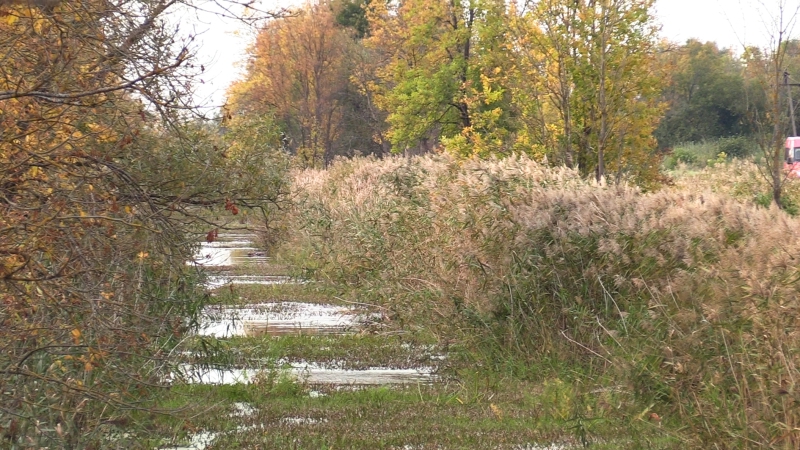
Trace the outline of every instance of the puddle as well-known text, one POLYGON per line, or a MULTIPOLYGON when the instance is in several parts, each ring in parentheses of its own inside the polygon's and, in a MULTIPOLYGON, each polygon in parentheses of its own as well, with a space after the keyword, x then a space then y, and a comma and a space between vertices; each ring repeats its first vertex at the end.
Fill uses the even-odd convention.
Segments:
POLYGON ((300 378, 311 384, 350 385, 373 385, 430 383, 434 380, 433 369, 428 367, 415 369, 371 368, 363 370, 331 369, 312 364, 292 365, 292 371, 298 374, 300 378))
MULTIPOLYGON (((436 379, 432 368, 427 367, 414 369, 370 368, 362 370, 330 369, 313 364, 292 364, 290 368, 286 369, 290 374, 300 380, 312 385, 368 386, 377 385, 431 383, 436 379)), ((202 368, 185 365, 182 371, 185 375, 187 382, 214 385, 248 384, 264 372, 253 368, 248 369, 228 368, 202 368)))
MULTIPOLYGON (((221 267, 245 264, 246 263, 262 263, 269 259, 263 251, 254 247, 244 246, 231 246, 229 242, 215 242, 211 243, 201 243, 200 248, 194 256, 192 260, 186 264, 207 267, 221 267)), ((241 242, 252 246, 251 242, 236 241, 232 241, 237 243, 241 242)))
POLYGON ((209 243, 205 240, 201 240, 201 243, 211 246, 218 246, 222 247, 226 246, 231 247, 239 246, 244 247, 252 246, 254 241, 256 241, 258 237, 256 233, 246 233, 220 232, 215 238, 214 242, 209 243))
POLYGON ((216 438, 217 434, 210 432, 200 432, 192 435, 188 444, 184 445, 174 446, 158 447, 159 450, 202 450, 207 448, 216 438))
POLYGON ((257 409, 248 403, 244 402, 236 402, 232 405, 234 406, 234 410, 231 414, 232 417, 246 417, 251 416, 256 413, 257 409))
POLYGON ((357 309, 340 306, 310 303, 288 302, 278 302, 235 307, 207 306, 201 315, 198 334, 220 338, 226 338, 236 336, 274 336, 290 334, 342 334, 356 326, 367 317, 363 312, 357 309))
POLYGON ((212 242, 202 242, 201 246, 205 248, 240 248, 251 249, 253 244, 251 240, 235 240, 219 240, 212 242))
POLYGON ((280 419, 280 423, 288 425, 311 425, 315 424, 326 423, 328 419, 318 419, 307 417, 288 417, 280 419))

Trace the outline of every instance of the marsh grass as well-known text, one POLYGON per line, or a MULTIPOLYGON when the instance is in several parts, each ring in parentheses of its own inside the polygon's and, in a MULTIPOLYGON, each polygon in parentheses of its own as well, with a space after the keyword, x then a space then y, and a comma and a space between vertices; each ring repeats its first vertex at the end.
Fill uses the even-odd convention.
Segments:
MULTIPOLYGON (((190 362, 216 367, 258 367, 265 372, 254 384, 226 386, 176 385, 161 397, 163 407, 174 412, 167 418, 156 419, 152 434, 163 438, 149 441, 152 448, 167 443, 186 443, 196 433, 214 433, 212 449, 427 448, 447 449, 550 448, 555 443, 578 448, 585 442, 598 449, 677 448, 686 442, 646 418, 634 394, 611 377, 588 384, 578 377, 560 379, 555 371, 542 372, 538 380, 525 370, 530 366, 520 358, 497 357, 506 362, 505 367, 496 367, 461 342, 447 343, 447 358, 438 358, 445 350, 435 336, 423 328, 396 334, 370 334, 319 336, 240 337, 227 339, 190 339, 184 349, 199 358, 190 362), (374 387, 310 385, 281 371, 284 363, 294 361, 313 361, 331 367, 353 369, 372 367, 436 367, 440 382, 433 385, 374 387), (246 404, 250 414, 240 414, 238 404, 246 404), (212 349, 201 348, 201 340, 212 349)), ((301 287, 314 290, 313 283, 301 287)))
POLYGON ((599 393, 578 394, 573 386, 558 379, 550 379, 537 383, 508 379, 485 379, 485 373, 468 371, 449 382, 437 385, 413 385, 402 387, 369 387, 358 389, 313 388, 316 395, 310 396, 311 388, 300 383, 283 380, 250 385, 220 386, 191 385, 178 387, 169 394, 176 399, 187 398, 204 399, 208 407, 188 421, 164 424, 176 437, 176 442, 199 430, 214 432, 217 436, 211 448, 229 449, 412 448, 461 449, 533 448, 534 443, 546 448, 555 443, 578 449, 584 441, 599 449, 676 448, 685 443, 651 421, 641 418, 629 395, 615 390, 599 393), (237 414, 236 403, 247 403, 250 414, 237 414), (599 418, 607 410, 614 410, 613 418, 599 418), (619 438, 635 431, 636 439, 619 438))
POLYGON ((336 304, 344 303, 336 299, 342 295, 342 290, 331 286, 318 283, 311 283, 303 284, 290 280, 286 283, 270 284, 232 284, 222 286, 214 290, 210 300, 210 304, 235 306, 261 303, 291 301, 310 303, 319 303, 336 304))
POLYGON ((399 336, 359 335, 310 335, 263 337, 241 337, 226 339, 220 339, 196 337, 186 345, 186 350, 201 356, 193 362, 219 366, 252 367, 275 361, 298 362, 311 361, 324 366, 342 369, 363 369, 371 367, 404 368, 416 368, 438 366, 441 361, 441 352, 430 339, 399 336), (215 350, 212 352, 206 351, 209 347, 215 350))
MULTIPOLYGON (((424 329, 446 347, 463 348, 466 361, 517 380, 564 379, 566 397, 588 398, 578 394, 607 388, 608 379, 633 398, 644 419, 657 408, 657 418, 683 439, 701 446, 797 448, 800 443, 797 379, 800 360, 797 256, 800 250, 800 224, 784 212, 736 200, 755 190, 751 170, 743 163, 726 167, 727 178, 710 171, 679 182, 678 188, 645 194, 630 186, 589 183, 570 170, 543 166, 524 158, 481 161, 458 161, 445 156, 418 158, 359 159, 337 162, 329 170, 299 172, 295 181, 297 204, 293 219, 298 225, 280 256, 316 279, 349 287, 349 298, 379 305, 397 329, 424 329)), ((588 414, 579 409, 571 418, 578 434, 594 420, 614 420, 616 411, 588 414)))
MULTIPOLYGON (((763 171, 763 166, 749 159, 736 159, 710 167, 692 170, 684 166, 670 173, 675 183, 676 190, 683 192, 711 192, 734 198, 742 202, 769 208, 773 202, 770 184, 763 171)), ((784 211, 793 216, 797 216, 800 212, 800 180, 788 177, 784 185, 782 200, 785 204, 784 211)))

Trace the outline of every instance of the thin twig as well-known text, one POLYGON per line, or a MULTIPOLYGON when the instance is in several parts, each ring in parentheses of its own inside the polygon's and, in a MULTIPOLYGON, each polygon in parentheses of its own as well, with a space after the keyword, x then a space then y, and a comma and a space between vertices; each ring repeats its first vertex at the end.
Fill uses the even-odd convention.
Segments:
POLYGON ((379 309, 383 309, 384 310, 388 308, 384 307, 378 305, 360 302, 349 301, 336 296, 332 296, 334 298, 345 303, 357 305, 374 307, 379 309))
POLYGON ((613 364, 610 360, 588 347, 582 344, 567 336, 565 332, 562 329, 561 333, 564 338, 573 343, 590 352, 598 357, 602 358, 604 360, 609 364, 613 364))

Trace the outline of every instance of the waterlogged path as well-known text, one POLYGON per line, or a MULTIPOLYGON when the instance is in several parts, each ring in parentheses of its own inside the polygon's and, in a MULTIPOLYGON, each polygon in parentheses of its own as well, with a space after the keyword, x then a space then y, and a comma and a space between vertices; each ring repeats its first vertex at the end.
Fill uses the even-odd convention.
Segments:
POLYGON ((356 309, 334 305, 284 301, 238 306, 209 306, 204 309, 199 334, 221 338, 236 336, 248 336, 255 337, 264 335, 275 336, 297 334, 340 334, 352 331, 358 327, 359 322, 367 319, 367 314, 356 309))
MULTIPOLYGON (((230 354, 248 353, 232 362, 206 361, 199 355, 190 355, 189 360, 178 369, 173 378, 189 385, 204 385, 212 387, 261 385, 265 379, 294 384, 301 394, 311 398, 378 387, 429 386, 437 381, 434 364, 444 358, 425 347, 413 348, 399 344, 377 357, 359 349, 358 344, 364 341, 375 347, 374 325, 382 319, 380 314, 361 305, 357 306, 340 301, 321 298, 306 300, 291 298, 291 291, 302 289, 306 282, 277 274, 271 260, 254 242, 257 236, 249 234, 220 234, 214 242, 203 242, 190 264, 202 267, 208 274, 206 287, 217 301, 203 309, 194 339, 222 343, 230 354), (310 354, 298 354, 296 350, 284 355, 258 354, 261 349, 297 343, 314 346, 310 354), (387 361, 386 365, 370 365, 372 360, 387 361), (314 359, 327 351, 332 352, 334 356, 314 359), (368 331, 372 337, 362 338, 368 331), (399 356, 386 356, 395 352, 399 356)), ((236 401, 226 420, 230 421, 227 432, 203 429, 188 435, 182 445, 158 447, 164 449, 195 450, 213 448, 232 433, 237 435, 262 434, 275 427, 306 428, 329 422, 327 418, 292 415, 266 421, 260 420, 258 406, 236 401)))
MULTIPOLYGON (((278 301, 265 299, 261 302, 239 305, 209 305, 202 312, 198 335, 218 338, 245 337, 255 338, 294 335, 342 335, 362 332, 364 325, 380 319, 380 315, 363 307, 292 300, 278 301)), ((304 283, 284 275, 259 275, 270 263, 270 258, 253 244, 256 236, 251 234, 221 234, 213 243, 203 242, 191 263, 213 271, 207 282, 207 288, 213 291, 236 285, 279 285, 304 283)), ((300 361, 289 361, 282 365, 308 384, 348 385, 400 384, 432 381, 433 367, 398 368, 370 367, 358 370, 347 370, 304 359, 300 361)), ((215 384, 247 383, 259 372, 260 367, 201 367, 185 366, 189 382, 215 384)))
MULTIPOLYGON (((579 448, 589 430, 571 418, 570 386, 557 379, 540 382, 519 381, 509 377, 491 378, 490 371, 456 360, 464 354, 444 352, 437 338, 410 324, 401 325, 392 321, 391 311, 356 300, 342 300, 338 288, 291 278, 255 244, 255 236, 246 234, 221 234, 215 242, 203 243, 190 264, 201 267, 208 275, 206 287, 213 299, 201 312, 196 332, 187 338, 182 354, 184 361, 171 376, 176 404, 189 404, 184 420, 167 428, 164 434, 173 436, 155 448, 179 450, 248 449, 447 449, 560 450, 579 448)), ((610 397, 597 407, 620 404, 610 397)), ((627 448, 616 444, 594 448, 627 448)))

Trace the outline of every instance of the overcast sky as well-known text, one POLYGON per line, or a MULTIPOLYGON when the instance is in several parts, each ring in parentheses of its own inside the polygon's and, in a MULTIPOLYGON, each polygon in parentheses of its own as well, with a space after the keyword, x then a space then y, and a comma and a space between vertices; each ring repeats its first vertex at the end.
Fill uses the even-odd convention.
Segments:
MULTIPOLYGON (((702 41, 713 41, 724 47, 740 52, 744 44, 750 45, 765 46, 769 44, 773 23, 780 0, 656 0, 656 17, 662 25, 662 36, 679 43, 683 43, 690 38, 696 38, 702 41)), ((799 0, 782 0, 793 12, 800 4, 799 0)))
MULTIPOLYGON (((769 44, 772 17, 769 8, 783 1, 791 8, 798 8, 800 0, 656 0, 656 16, 662 27, 662 36, 680 44, 692 37, 704 41, 715 41, 722 47, 734 49, 738 53, 744 44, 765 46, 769 44)), ((225 92, 230 83, 241 75, 241 64, 244 59, 247 46, 252 40, 251 34, 242 28, 239 23, 210 16, 192 18, 186 24, 203 33, 199 38, 199 60, 207 69, 201 77, 204 83, 198 86, 198 100, 217 107, 223 103, 225 92)), ((288 7, 302 2, 298 0, 261 0, 266 5, 276 7, 288 7)), ((795 32, 795 36, 800 35, 800 27, 795 32)))

